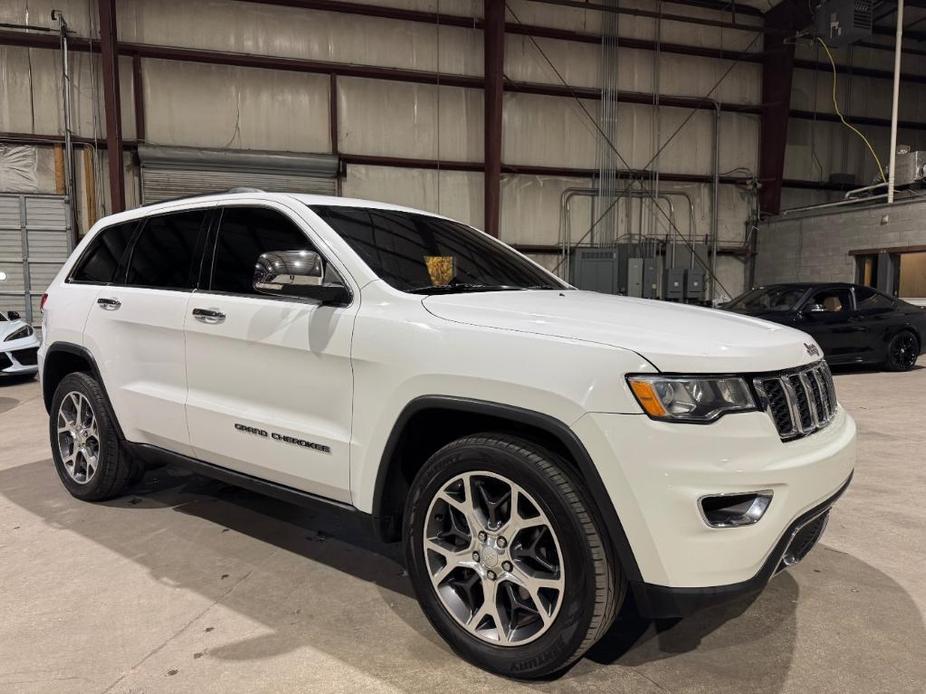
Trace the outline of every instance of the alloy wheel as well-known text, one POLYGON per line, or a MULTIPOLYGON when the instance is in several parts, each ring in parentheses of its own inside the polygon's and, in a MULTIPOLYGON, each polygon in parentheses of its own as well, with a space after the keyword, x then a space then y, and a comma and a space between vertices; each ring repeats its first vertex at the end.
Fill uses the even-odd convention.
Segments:
POLYGON ((519 646, 539 638, 553 623, 563 602, 565 583, 562 555, 558 539, 551 523, 535 499, 519 485, 501 475, 485 471, 461 473, 442 486, 430 503, 423 539, 426 563, 432 584, 443 606, 463 628, 481 640, 500 646, 519 646))
POLYGON ((59 454, 64 467, 69 477, 79 484, 87 484, 93 477, 97 469, 100 451, 100 436, 94 411, 87 397, 78 391, 70 391, 62 400, 57 415, 57 434, 59 454))
POLYGON ((911 368, 917 360, 918 354, 916 338, 911 334, 906 332, 897 336, 891 345, 892 357, 896 366, 906 369, 911 368))

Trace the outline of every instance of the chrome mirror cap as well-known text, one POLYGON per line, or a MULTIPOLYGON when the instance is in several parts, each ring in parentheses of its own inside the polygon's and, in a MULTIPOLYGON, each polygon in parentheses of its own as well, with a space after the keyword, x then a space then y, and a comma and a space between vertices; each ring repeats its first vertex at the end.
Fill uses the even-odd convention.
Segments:
POLYGON ((258 259, 254 270, 253 283, 254 289, 261 292, 274 294, 281 293, 294 293, 286 290, 298 287, 316 287, 322 285, 324 272, 322 260, 318 253, 306 250, 294 250, 292 251, 274 251, 261 254, 258 259))

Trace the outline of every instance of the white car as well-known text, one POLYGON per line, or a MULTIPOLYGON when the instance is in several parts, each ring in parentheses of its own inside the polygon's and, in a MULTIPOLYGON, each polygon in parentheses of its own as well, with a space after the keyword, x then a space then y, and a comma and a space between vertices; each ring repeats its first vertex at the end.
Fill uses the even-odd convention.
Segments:
POLYGON ((40 341, 33 328, 20 318, 19 314, 13 311, 0 312, 0 378, 7 376, 24 376, 37 374, 38 369, 37 354, 40 341))
POLYGON ((55 466, 66 489, 79 499, 102 500, 123 493, 149 462, 167 461, 293 502, 329 505, 365 518, 383 541, 403 541, 411 581, 427 618, 458 653, 487 670, 523 678, 547 676, 574 662, 608 629, 629 590, 644 616, 676 617, 704 605, 758 592, 776 573, 800 560, 820 538, 832 505, 848 484, 854 469, 856 426, 836 399, 832 378, 813 339, 794 329, 725 312, 579 291, 497 240, 451 219, 388 204, 307 195, 240 192, 163 203, 114 215, 97 223, 64 266, 44 297, 41 375, 55 466))

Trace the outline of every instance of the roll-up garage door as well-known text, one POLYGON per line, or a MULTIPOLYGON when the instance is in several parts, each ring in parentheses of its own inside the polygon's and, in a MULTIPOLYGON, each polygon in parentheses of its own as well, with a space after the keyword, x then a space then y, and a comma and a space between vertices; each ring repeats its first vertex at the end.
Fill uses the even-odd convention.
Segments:
POLYGON ((142 202, 146 204, 187 196, 225 191, 237 187, 252 187, 267 191, 309 193, 337 195, 338 157, 331 155, 321 155, 263 152, 249 152, 176 147, 162 147, 139 145, 138 152, 141 168, 141 186, 142 202))
POLYGON ((24 320, 36 325, 42 320, 39 306, 41 297, 68 256, 68 212, 65 197, 56 195, 0 194, 0 311, 18 311, 24 320))

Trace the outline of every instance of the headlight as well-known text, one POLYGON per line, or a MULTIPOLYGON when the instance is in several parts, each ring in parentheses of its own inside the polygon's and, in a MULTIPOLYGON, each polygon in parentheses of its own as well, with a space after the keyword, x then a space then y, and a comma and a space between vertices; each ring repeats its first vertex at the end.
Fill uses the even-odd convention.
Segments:
POLYGON ((729 412, 746 411, 757 409, 752 395, 744 379, 736 377, 645 376, 628 376, 628 382, 637 400, 646 413, 653 419, 686 422, 710 422, 729 412))
POLYGON ((32 327, 27 325, 20 329, 15 331, 5 338, 5 341, 11 341, 21 339, 33 335, 34 331, 32 327))

